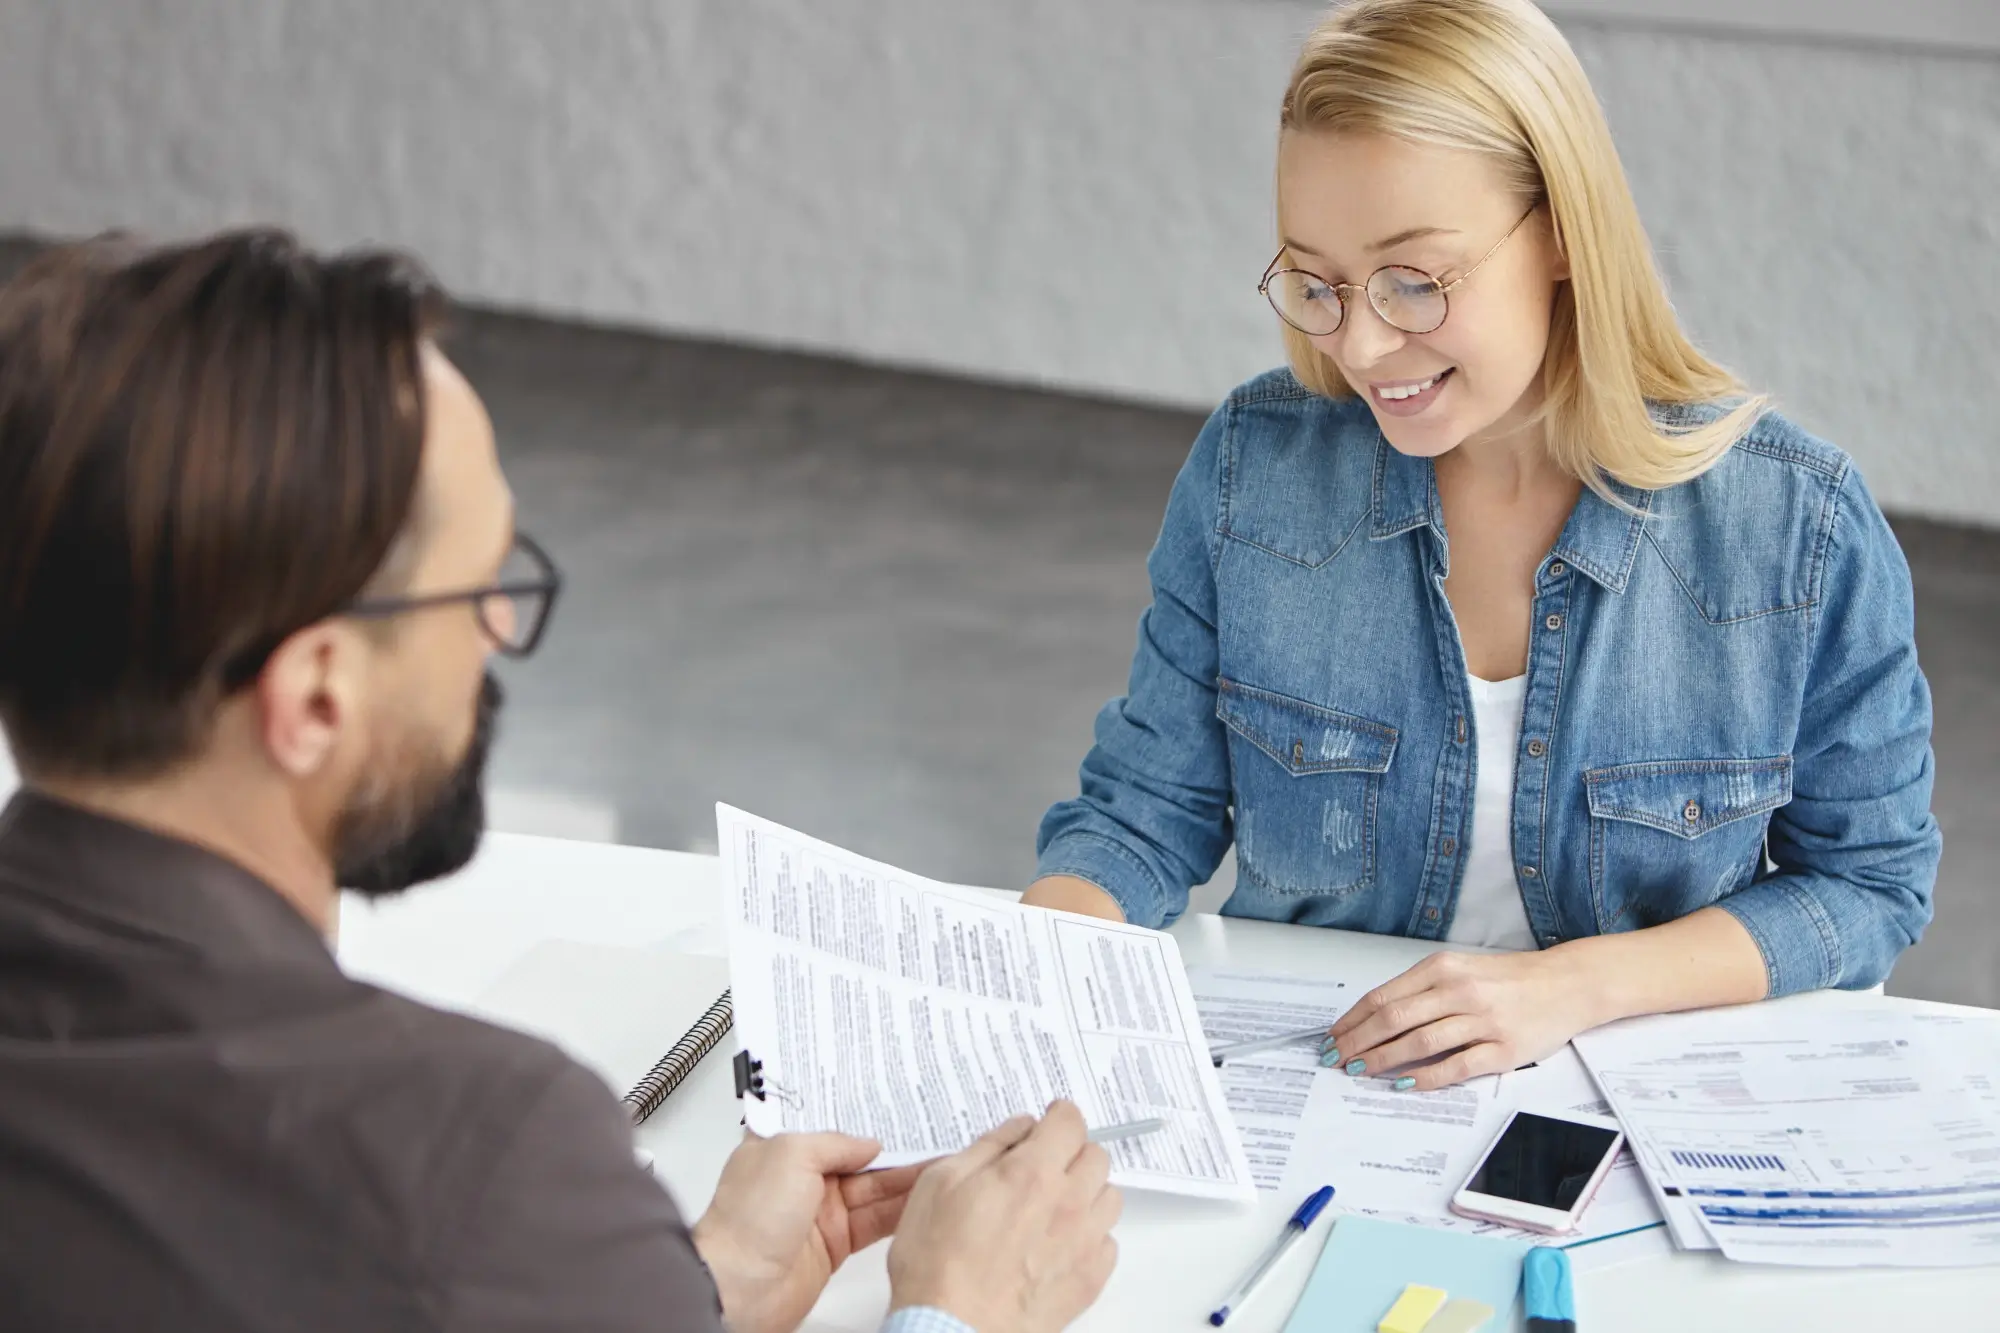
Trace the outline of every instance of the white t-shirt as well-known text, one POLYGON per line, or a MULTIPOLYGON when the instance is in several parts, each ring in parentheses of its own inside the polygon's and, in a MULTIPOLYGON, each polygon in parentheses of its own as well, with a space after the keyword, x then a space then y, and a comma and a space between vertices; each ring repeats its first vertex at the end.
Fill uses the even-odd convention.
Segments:
POLYGON ((1462 849, 1465 865, 1455 913, 1447 937, 1450 942, 1518 949, 1536 947, 1515 876, 1511 843, 1513 791, 1526 684, 1525 675, 1493 683, 1468 674, 1474 717, 1478 761, 1468 846, 1462 849))

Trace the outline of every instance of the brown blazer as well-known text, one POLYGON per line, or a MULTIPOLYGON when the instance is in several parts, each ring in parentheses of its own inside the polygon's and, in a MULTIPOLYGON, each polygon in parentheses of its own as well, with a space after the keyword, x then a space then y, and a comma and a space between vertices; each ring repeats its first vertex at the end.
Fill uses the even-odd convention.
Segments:
POLYGON ((546 1043, 405 999, 344 977, 315 929, 269 886, 209 852, 24 792, 0 814, 0 1327, 14 1333, 84 1330, 342 1330, 681 1330, 714 1333, 722 1328, 715 1291, 670 1198, 634 1162, 629 1121, 600 1081, 546 1043))

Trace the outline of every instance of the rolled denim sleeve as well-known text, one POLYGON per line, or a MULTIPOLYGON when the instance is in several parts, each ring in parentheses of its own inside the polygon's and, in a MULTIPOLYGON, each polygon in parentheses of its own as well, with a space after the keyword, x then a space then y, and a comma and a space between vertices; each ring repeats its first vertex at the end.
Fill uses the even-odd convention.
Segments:
POLYGON ((1902 952, 1917 941, 1932 916, 1932 896, 1941 849, 1941 834, 1931 811, 1933 780, 1931 696, 1916 657, 1910 572, 1897 541, 1855 469, 1850 466, 1837 493, 1825 537, 1821 594, 1814 614, 1813 645, 1794 756, 1793 799, 1773 816, 1767 847, 1778 872, 1719 903, 1745 926, 1764 954, 1771 996, 1824 987, 1861 989, 1883 981, 1902 952))
POLYGON ((1129 922, 1158 928, 1185 912, 1190 887, 1211 877, 1231 842, 1229 762, 1223 728, 1216 716, 1217 651, 1215 574, 1221 465, 1232 407, 1226 402, 1205 425, 1173 488, 1161 533, 1147 563, 1154 600, 1141 617, 1127 694, 1102 708, 1095 723, 1095 744, 1081 765, 1079 796, 1049 809, 1038 835, 1039 875, 1074 875, 1099 886, 1118 902, 1129 922))

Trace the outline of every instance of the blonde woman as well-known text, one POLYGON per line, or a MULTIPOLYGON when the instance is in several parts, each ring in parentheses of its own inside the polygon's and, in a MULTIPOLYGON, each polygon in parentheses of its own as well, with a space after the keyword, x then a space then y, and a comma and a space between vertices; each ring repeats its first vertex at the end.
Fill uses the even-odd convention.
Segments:
POLYGON ((1775 414, 1687 341, 1670 308, 1599 106, 1574 55, 1550 21, 1524 0, 1355 0, 1309 38, 1283 100, 1276 203, 1282 243, 1260 287, 1282 320, 1291 365, 1236 389, 1203 429, 1169 500, 1127 695, 1102 711, 1078 796, 1048 812, 1030 902, 1160 927, 1176 918, 1234 840, 1239 870, 1230 915, 1510 948, 1495 956, 1440 952, 1367 996, 1331 1029, 1322 1062, 1423 1090, 1543 1058, 1580 1031, 1616 1018, 1878 983, 1927 924, 1941 839, 1931 814, 1930 696, 1915 657, 1910 579, 1898 545, 1849 458, 1775 414))

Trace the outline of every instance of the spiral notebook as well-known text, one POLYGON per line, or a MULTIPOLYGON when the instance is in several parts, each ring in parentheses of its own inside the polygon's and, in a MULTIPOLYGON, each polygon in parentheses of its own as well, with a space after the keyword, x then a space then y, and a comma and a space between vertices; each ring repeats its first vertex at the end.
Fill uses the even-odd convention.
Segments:
POLYGON ((620 1093, 636 1125, 655 1112, 730 1032, 733 1021, 727 959, 669 951, 552 940, 540 943, 493 983, 472 1006, 477 1015, 552 1041, 620 1093))

